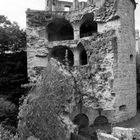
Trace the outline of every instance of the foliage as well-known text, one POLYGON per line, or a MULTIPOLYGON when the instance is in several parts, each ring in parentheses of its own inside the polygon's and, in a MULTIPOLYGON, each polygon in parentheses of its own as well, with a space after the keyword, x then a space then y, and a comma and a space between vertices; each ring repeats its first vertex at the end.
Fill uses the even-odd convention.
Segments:
POLYGON ((3 127, 2 126, 0 123, 0 140, 19 140, 21 139, 17 136, 19 135, 14 135, 10 133, 11 132, 7 130, 3 127))
POLYGON ((24 52, 16 52, 18 53, 8 54, 1 54, 0 57, 0 68, 1 66, 0 73, 0 90, 1 88, 0 97, 0 121, 6 128, 7 129, 13 132, 15 132, 15 131, 17 124, 18 107, 19 103, 19 98, 23 95, 25 94, 26 90, 22 88, 21 89, 21 84, 26 84, 24 83, 28 82, 27 75, 27 70, 26 53, 24 52))
POLYGON ((4 16, 2 15, 0 15, 0 52, 3 53, 6 51, 10 51, 14 52, 19 51, 25 49, 26 43, 26 34, 24 30, 20 29, 20 28, 16 22, 13 22, 13 23, 4 16))
POLYGON ((12 129, 14 128, 10 127, 10 125, 14 125, 16 123, 17 119, 16 120, 17 116, 18 108, 17 109, 16 105, 9 101, 3 98, 0 98, 0 119, 3 125, 7 126, 7 128, 12 129))
POLYGON ((69 136, 68 129, 69 129, 66 124, 65 126, 64 119, 71 111, 72 106, 73 108, 73 99, 75 92, 74 83, 71 77, 67 71, 63 70, 59 66, 55 65, 49 64, 42 75, 42 78, 39 85, 33 88, 25 99, 23 104, 20 108, 19 117, 19 125, 18 127, 20 135, 23 139, 25 139, 30 136, 34 136, 39 139, 42 140, 46 139, 47 140, 66 140, 69 136))

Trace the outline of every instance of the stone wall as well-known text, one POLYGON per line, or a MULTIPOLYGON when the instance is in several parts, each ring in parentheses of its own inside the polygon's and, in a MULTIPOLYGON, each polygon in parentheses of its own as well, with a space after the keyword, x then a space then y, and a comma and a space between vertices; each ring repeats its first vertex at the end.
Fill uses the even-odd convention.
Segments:
POLYGON ((136 61, 135 56, 136 58, 135 47, 135 34, 134 15, 134 6, 130 0, 125 0, 127 1, 120 0, 120 1, 118 4, 118 8, 117 12, 120 17, 120 26, 117 31, 118 31, 117 35, 118 53, 118 65, 116 70, 114 73, 114 93, 116 93, 117 97, 115 105, 116 109, 115 115, 116 121, 122 121, 132 117, 136 115, 136 61), (126 106, 126 108, 122 110, 121 109, 122 106, 126 106))
MULTIPOLYGON (((101 0, 93 6, 93 5, 83 8, 83 10, 77 10, 68 12, 52 11, 39 11, 27 10, 27 47, 28 69, 28 76, 30 77, 30 81, 36 83, 38 77, 42 71, 47 65, 51 55, 53 48, 58 48, 67 47, 73 54, 74 60, 74 66, 81 66, 80 53, 85 49, 87 56, 87 65, 92 66, 93 76, 96 80, 97 85, 94 89, 96 93, 105 97, 106 95, 107 99, 106 101, 104 97, 99 107, 95 106, 93 102, 88 103, 89 100, 85 101, 86 104, 83 109, 83 113, 89 117, 90 124, 93 124, 95 118, 99 116, 99 114, 97 110, 100 106, 103 110, 101 115, 106 116, 110 123, 123 121, 135 116, 136 112, 136 80, 135 41, 134 18, 134 13, 135 5, 134 1, 130 0, 118 0, 101 0), (72 26, 74 39, 68 40, 49 41, 48 25, 52 24, 58 22, 59 27, 63 27, 62 24, 66 25, 65 22, 72 26), (90 16, 97 24, 97 31, 91 35, 86 37, 80 37, 80 27, 90 16), (63 19, 60 23, 60 19, 63 19), (95 73, 97 69, 97 73, 95 73)), ((72 119, 80 112, 78 106, 71 115, 72 119)))

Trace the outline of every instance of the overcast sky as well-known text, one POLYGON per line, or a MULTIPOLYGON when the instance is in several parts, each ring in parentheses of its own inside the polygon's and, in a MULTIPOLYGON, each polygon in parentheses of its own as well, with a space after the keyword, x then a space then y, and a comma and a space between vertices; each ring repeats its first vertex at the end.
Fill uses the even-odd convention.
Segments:
MULTIPOLYGON (((33 9, 44 10, 45 4, 44 5, 45 1, 46 0, 1 0, 0 3, 0 15, 4 15, 8 17, 10 20, 15 21, 23 28, 27 27, 26 26, 26 17, 25 12, 27 9, 28 8, 33 9)), ((136 21, 136 29, 139 29, 140 31, 140 4, 139 5, 138 3, 135 16, 136 15, 135 17, 136 21)), ((139 1, 139 4, 140 2, 140 0, 139 0, 135 0, 138 2, 139 1)), ((73 1, 71 0, 66 0, 69 1, 73 1)), ((81 0, 83 1, 85 0, 81 0)))

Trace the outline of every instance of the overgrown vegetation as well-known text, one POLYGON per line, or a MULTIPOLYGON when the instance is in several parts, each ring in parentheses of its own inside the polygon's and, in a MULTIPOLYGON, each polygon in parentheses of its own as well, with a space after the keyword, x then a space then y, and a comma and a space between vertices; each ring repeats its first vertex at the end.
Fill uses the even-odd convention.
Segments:
POLYGON ((14 135, 9 131, 5 129, 1 124, 0 127, 0 139, 3 140, 20 140, 19 136, 17 135, 18 134, 14 135))
POLYGON ((24 30, 20 28, 16 22, 11 22, 8 18, 3 15, 0 15, 0 51, 1 53, 5 53, 5 51, 10 51, 15 52, 23 50, 26 48, 26 34, 24 30))
POLYGON ((68 116, 72 109, 74 101, 75 88, 73 87, 75 86, 73 80, 70 75, 66 70, 61 70, 62 67, 60 67, 56 64, 49 64, 42 75, 42 78, 39 85, 32 89, 29 94, 25 99, 23 104, 20 108, 19 117, 19 125, 18 127, 20 135, 23 139, 25 139, 30 136, 34 136, 39 139, 42 140, 46 139, 47 140, 65 140, 69 139, 70 135, 70 131, 74 131, 72 130, 73 125, 68 118, 68 116))
POLYGON ((26 52, 22 51, 26 48, 26 35, 24 30, 20 29, 20 28, 17 23, 13 22, 12 22, 6 17, 2 15, 0 15, 0 68, 1 66, 0 73, 0 122, 5 129, 12 133, 16 133, 16 129, 18 120, 17 119, 19 103, 19 98, 23 95, 25 94, 26 90, 20 87, 23 83, 24 84, 28 82, 27 73, 27 59, 26 52))

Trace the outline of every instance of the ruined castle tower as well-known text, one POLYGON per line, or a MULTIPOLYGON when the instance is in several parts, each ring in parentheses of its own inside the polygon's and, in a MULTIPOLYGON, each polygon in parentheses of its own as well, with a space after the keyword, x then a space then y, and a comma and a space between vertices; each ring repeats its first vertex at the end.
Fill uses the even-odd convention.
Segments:
MULTIPOLYGON (((92 66, 92 71, 96 71, 95 78, 98 84, 96 85, 94 90, 99 94, 103 94, 106 100, 100 107, 95 106, 92 104, 82 107, 82 112, 87 118, 90 124, 96 124, 100 121, 107 122, 120 122, 131 118, 136 115, 136 66, 135 55, 136 57, 135 48, 135 24, 134 13, 136 6, 135 0, 89 0, 86 2, 80 2, 77 0, 73 0, 73 2, 54 0, 46 0, 45 11, 32 10, 28 9, 26 13, 27 15, 27 42, 28 75, 31 82, 35 83, 39 74, 47 65, 49 57, 53 57, 62 62, 65 58, 65 53, 67 49, 68 55, 69 65, 75 67, 85 68, 85 73, 88 65, 92 66), (102 109, 99 114, 99 108, 102 109)), ((77 106, 70 116, 72 120, 78 116, 81 112, 77 106)))

